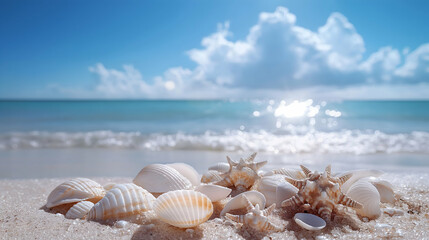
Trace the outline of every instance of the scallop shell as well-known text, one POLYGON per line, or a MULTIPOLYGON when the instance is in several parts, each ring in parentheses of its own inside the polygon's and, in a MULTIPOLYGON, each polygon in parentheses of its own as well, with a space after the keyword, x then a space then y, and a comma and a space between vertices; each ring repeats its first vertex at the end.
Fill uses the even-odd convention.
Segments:
POLYGON ((140 186, 155 195, 161 194, 170 191, 186 189, 190 189, 192 186, 191 182, 185 177, 172 167, 161 164, 152 164, 143 168, 134 179, 133 181, 136 185, 140 186))
POLYGON ((347 193, 347 196, 363 205, 363 208, 359 209, 356 209, 356 212, 363 217, 366 217, 370 219, 374 219, 379 217, 381 213, 380 208, 380 196, 378 190, 369 182, 365 180, 359 180, 351 186, 347 193))
POLYGON ((286 182, 286 183, 279 183, 276 189, 276 206, 281 207, 281 203, 285 200, 286 200, 296 195, 298 191, 298 189, 294 186, 292 184, 286 182))
POLYGON ((248 191, 240 194, 231 199, 225 206, 221 212, 220 216, 224 216, 229 211, 246 207, 246 202, 242 196, 244 194, 250 201, 253 205, 259 204, 260 209, 264 209, 266 204, 266 200, 263 194, 257 191, 248 191))
POLYGON ((154 196, 146 190, 132 183, 126 184, 116 184, 110 191, 106 193, 105 197, 98 202, 90 211, 88 215, 88 219, 93 220, 113 220, 122 219, 130 217, 136 216, 142 213, 147 212, 153 209, 153 204, 155 200, 154 196))
POLYGON ((213 212, 213 206, 211 201, 205 194, 191 190, 178 190, 165 193, 158 197, 154 205, 154 209, 160 220, 174 226, 181 228, 187 228, 194 227, 208 220, 213 212))
POLYGON ((216 202, 224 199, 230 194, 232 190, 229 188, 224 187, 217 185, 213 185, 205 184, 197 187, 196 187, 195 191, 201 192, 202 193, 209 197, 212 202, 216 202))
POLYGON ((208 170, 212 170, 217 171, 221 173, 225 173, 229 171, 230 169, 230 165, 228 163, 222 162, 221 163, 217 163, 217 164, 208 168, 208 170))
POLYGON ((384 172, 377 170, 353 170, 355 171, 350 171, 339 174, 335 177, 341 177, 351 173, 353 174, 351 178, 346 181, 341 187, 341 191, 344 193, 347 193, 349 189, 354 183, 363 178, 370 177, 376 177, 381 176, 384 172))
POLYGON ((307 213, 296 213, 294 217, 294 221, 300 226, 305 229, 313 231, 322 229, 326 226, 326 222, 321 218, 315 215, 307 213))
POLYGON ((197 171, 191 166, 187 164, 183 163, 175 163, 171 164, 166 164, 166 165, 175 169, 176 170, 190 181, 193 186, 198 186, 200 183, 200 177, 197 171))
POLYGON ((223 180, 222 176, 221 178, 221 173, 217 171, 213 170, 209 170, 209 171, 202 175, 201 182, 204 183, 208 183, 215 182, 223 180))
POLYGON ((68 211, 65 216, 66 218, 71 219, 84 219, 85 217, 93 206, 95 204, 89 201, 81 201, 72 206, 68 211))
POLYGON ((383 203, 394 203, 395 199, 394 195, 393 186, 392 184, 385 180, 375 179, 377 180, 370 180, 370 181, 377 189, 380 195, 380 201, 383 203))
POLYGON ((95 181, 85 178, 76 178, 65 182, 56 187, 49 195, 47 200, 46 207, 50 208, 69 203, 79 202, 85 200, 93 202, 97 202, 105 195, 105 191, 103 187, 95 181))

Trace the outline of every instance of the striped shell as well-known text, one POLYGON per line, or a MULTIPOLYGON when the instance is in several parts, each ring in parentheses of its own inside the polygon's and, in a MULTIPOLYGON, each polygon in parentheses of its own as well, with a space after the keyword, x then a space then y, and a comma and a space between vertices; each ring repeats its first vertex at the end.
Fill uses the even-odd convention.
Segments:
POLYGON ((363 217, 366 217, 370 219, 374 219, 379 217, 381 213, 380 206, 380 195, 376 187, 369 182, 365 180, 361 180, 354 183, 349 189, 347 193, 349 197, 363 205, 363 208, 359 209, 356 209, 356 212, 363 217))
POLYGON ((282 168, 278 169, 275 169, 264 174, 264 176, 269 176, 277 174, 287 176, 294 179, 304 179, 305 177, 304 173, 302 171, 295 169, 291 169, 282 168))
POLYGON ((166 164, 166 165, 175 169, 176 170, 190 181, 193 186, 198 186, 200 183, 200 177, 197 171, 191 166, 187 164, 183 163, 175 163, 171 164, 166 164))
POLYGON ((88 220, 113 220, 122 219, 135 216, 153 209, 153 204, 156 198, 150 193, 144 189, 132 183, 127 184, 116 184, 110 191, 106 193, 105 197, 98 202, 90 211, 88 215, 88 220))
POLYGON ((72 206, 68 211, 65 216, 66 218, 71 219, 84 219, 90 210, 94 205, 95 204, 89 201, 81 201, 72 206))
POLYGON ((97 202, 105 195, 105 191, 103 187, 95 181, 85 178, 76 178, 65 182, 56 187, 49 195, 47 200, 46 207, 50 208, 58 206, 69 203, 79 202, 85 200, 93 202, 97 202))
POLYGON ((143 168, 134 179, 133 181, 136 185, 140 186, 155 195, 161 194, 167 192, 176 190, 189 189, 193 187, 190 181, 176 170, 169 166, 161 164, 152 164, 143 168))
POLYGON ((168 192, 159 196, 154 205, 154 209, 160 220, 174 226, 181 228, 187 228, 194 227, 208 220, 213 212, 213 206, 211 201, 205 194, 191 190, 179 190, 168 192))

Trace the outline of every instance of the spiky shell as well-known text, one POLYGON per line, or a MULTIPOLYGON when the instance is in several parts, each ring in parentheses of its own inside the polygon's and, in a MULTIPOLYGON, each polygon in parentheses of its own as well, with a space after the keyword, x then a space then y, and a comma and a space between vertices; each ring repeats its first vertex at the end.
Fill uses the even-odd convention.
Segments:
POLYGON ((71 219, 84 219, 90 210, 94 205, 95 204, 89 201, 81 201, 72 206, 68 211, 65 216, 66 218, 71 219))
POLYGON ((132 183, 126 184, 116 184, 111 190, 106 193, 105 197, 98 202, 90 211, 88 215, 88 220, 114 220, 123 219, 136 216, 142 213, 147 212, 153 209, 153 205, 155 200, 154 196, 146 190, 132 183))
POLYGON ((237 189, 241 188, 242 189, 248 189, 253 186, 255 182, 259 177, 257 172, 252 169, 248 167, 244 167, 240 169, 233 168, 230 173, 230 178, 237 189))
POLYGON ((176 170, 169 166, 161 164, 151 164, 143 168, 134 179, 133 181, 136 185, 140 186, 155 195, 164 193, 170 191, 193 188, 190 181, 176 170))
POLYGON ((374 186, 369 182, 365 180, 359 180, 352 185, 348 190, 347 195, 354 200, 362 204, 364 208, 356 209, 356 212, 363 217, 366 217, 370 219, 374 219, 379 217, 381 213, 380 206, 380 196, 378 191, 375 186, 374 186))
POLYGON ((175 169, 176 170, 190 181, 193 186, 198 186, 200 183, 200 177, 197 171, 191 166, 187 164, 183 163, 174 163, 170 164, 166 164, 166 165, 175 169))
POLYGON ((264 209, 266 204, 266 200, 263 194, 257 191, 248 191, 240 194, 236 196, 230 200, 228 202, 225 206, 221 212, 220 216, 224 216, 227 212, 237 209, 244 208, 246 207, 246 202, 243 198, 242 195, 244 195, 248 198, 251 203, 255 205, 258 204, 261 209, 264 209))
POLYGON ((216 185, 204 184, 199 186, 194 190, 204 194, 208 197, 209 197, 212 202, 216 202, 224 199, 230 194, 232 190, 228 188, 216 185))
POLYGON ((85 200, 93 202, 97 202, 105 195, 105 191, 103 187, 95 181, 85 178, 76 178, 65 182, 56 187, 49 195, 47 200, 46 207, 50 208, 58 206, 69 203, 79 202, 85 200))
POLYGON ((202 175, 201 182, 204 183, 210 183, 220 181, 223 179, 220 172, 213 170, 209 170, 209 171, 202 175))
POLYGON ((174 226, 181 228, 188 228, 197 226, 209 219, 213 212, 213 206, 211 201, 205 194, 191 190, 178 190, 165 193, 158 197, 154 205, 154 209, 160 220, 174 226))

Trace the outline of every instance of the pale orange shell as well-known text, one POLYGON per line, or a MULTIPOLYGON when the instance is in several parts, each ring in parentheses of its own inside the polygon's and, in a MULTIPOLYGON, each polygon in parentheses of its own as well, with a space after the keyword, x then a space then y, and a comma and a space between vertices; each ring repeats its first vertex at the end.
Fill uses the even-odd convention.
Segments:
POLYGON ((72 206, 68 211, 65 216, 66 218, 71 219, 84 219, 90 210, 94 205, 95 204, 89 201, 81 201, 72 206))

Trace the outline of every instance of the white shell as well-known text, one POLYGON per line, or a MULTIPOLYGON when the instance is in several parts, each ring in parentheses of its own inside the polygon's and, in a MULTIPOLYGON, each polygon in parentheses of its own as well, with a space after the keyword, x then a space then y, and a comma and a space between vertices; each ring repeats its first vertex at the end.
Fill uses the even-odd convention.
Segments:
POLYGON ((404 211, 400 209, 390 208, 383 208, 382 211, 390 216, 401 216, 405 214, 405 212, 404 211))
POLYGON ((168 166, 172 167, 189 180, 193 186, 198 186, 200 183, 200 177, 197 171, 191 166, 187 164, 183 163, 174 163, 172 164, 165 164, 168 166))
POLYGON ((116 184, 110 191, 106 193, 105 197, 98 202, 90 211, 88 215, 88 220, 113 220, 122 219, 135 216, 153 209, 153 204, 156 198, 150 193, 144 189, 132 183, 127 184, 116 184))
POLYGON ((95 204, 89 201, 81 201, 72 206, 68 211, 65 216, 66 218, 71 219, 84 219, 85 217, 93 206, 95 204))
POLYGON ((281 203, 285 200, 286 200, 296 195, 298 191, 298 189, 294 186, 287 182, 285 183, 281 183, 277 186, 276 191, 276 206, 281 207, 281 203))
POLYGON ((65 182, 56 187, 50 194, 48 197, 46 207, 50 208, 68 203, 79 202, 84 200, 88 200, 96 202, 104 196, 105 192, 104 188, 101 185, 94 181, 86 178, 76 178, 65 182))
POLYGON ((377 189, 380 195, 380 201, 383 203, 394 203, 395 199, 394 195, 393 186, 392 184, 385 180, 375 179, 377 180, 370 180, 370 181, 377 189))
POLYGON ((158 194, 170 191, 185 189, 189 189, 193 186, 190 181, 176 170, 174 168, 161 164, 152 164, 143 168, 134 179, 133 181, 136 185, 140 186, 150 192, 154 194, 158 194))
POLYGON ((194 190, 204 194, 208 197, 209 197, 212 202, 216 202, 224 199, 231 193, 232 189, 217 185, 214 185, 204 184, 199 186, 194 190))
POLYGON ((117 183, 109 183, 105 185, 102 187, 106 190, 104 191, 108 191, 112 189, 116 184, 117 183))
POLYGON ((224 179, 221 177, 221 173, 217 171, 213 170, 209 170, 209 171, 203 174, 201 178, 201 182, 203 183, 207 183, 216 182, 224 179))
POLYGON ((277 174, 287 176, 294 179, 304 179, 305 177, 304 173, 302 171, 295 169, 291 169, 282 168, 278 169, 275 169, 264 174, 264 176, 269 176, 277 174))
POLYGON ((263 194, 257 191, 248 191, 240 194, 231 199, 225 206, 221 212, 220 216, 224 216, 229 211, 246 207, 246 203, 244 197, 243 199, 242 195, 246 195, 246 196, 250 201, 254 205, 259 204, 260 209, 264 209, 266 204, 266 200, 263 194))
MULTIPOLYGON (((285 177, 281 175, 271 175, 273 176, 262 177, 258 185, 257 191, 261 192, 265 197, 266 199, 266 204, 269 205, 274 204, 272 203, 277 203, 276 198, 276 190, 278 185, 282 183, 286 183, 285 177)), ((281 206, 277 204, 277 206, 279 206, 280 207, 281 206)))
POLYGON ((377 189, 369 182, 365 180, 360 180, 353 184, 347 192, 347 196, 363 205, 363 209, 356 209, 356 212, 363 217, 366 217, 370 219, 374 219, 379 217, 381 213, 380 208, 380 196, 377 189))
POLYGON ((321 218, 315 215, 307 213, 296 213, 294 217, 294 221, 300 226, 305 229, 313 231, 322 229, 326 226, 326 222, 321 218))
POLYGON ((205 194, 191 190, 178 190, 165 193, 158 197, 154 205, 154 209, 160 220, 174 226, 181 228, 187 228, 194 227, 208 220, 213 212, 213 206, 211 201, 205 194))
POLYGON ((225 173, 229 171, 230 169, 230 165, 228 163, 222 162, 221 163, 217 163, 217 164, 208 168, 208 170, 213 170, 217 171, 221 173, 225 173))
POLYGON ((350 173, 353 173, 352 177, 345 182, 341 187, 341 191, 344 193, 348 193, 347 192, 351 186, 352 185, 359 180, 363 178, 370 177, 377 177, 382 175, 383 173, 382 171, 376 170, 353 170, 355 171, 350 171, 339 174, 335 177, 340 177, 350 173))

